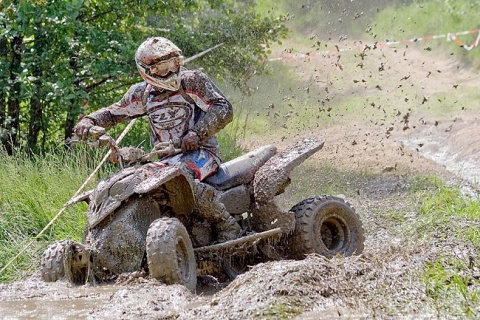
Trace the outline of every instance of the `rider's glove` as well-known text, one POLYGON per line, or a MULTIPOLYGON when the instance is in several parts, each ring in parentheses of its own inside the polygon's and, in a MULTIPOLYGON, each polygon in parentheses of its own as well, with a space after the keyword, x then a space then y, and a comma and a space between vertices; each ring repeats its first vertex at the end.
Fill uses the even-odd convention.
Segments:
POLYGON ((187 151, 193 151, 198 149, 199 147, 200 139, 197 133, 193 131, 189 131, 182 139, 181 148, 183 153, 187 151))
POLYGON ((86 118, 85 117, 77 123, 73 130, 77 137, 78 137, 82 140, 87 140, 89 136, 89 132, 90 130, 94 125, 94 123, 92 119, 86 118))

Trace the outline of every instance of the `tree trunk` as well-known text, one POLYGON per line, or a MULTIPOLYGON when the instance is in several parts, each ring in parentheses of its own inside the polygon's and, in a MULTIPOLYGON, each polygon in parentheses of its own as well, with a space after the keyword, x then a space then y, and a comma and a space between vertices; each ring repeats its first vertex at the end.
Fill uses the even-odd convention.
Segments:
POLYGON ((43 128, 43 100, 42 102, 43 94, 43 89, 41 86, 41 81, 39 80, 42 75, 42 72, 38 66, 34 72, 33 71, 33 76, 37 78, 35 82, 36 94, 32 97, 30 101, 29 122, 29 131, 27 139, 27 153, 37 153, 39 148, 37 144, 38 142, 38 137, 40 132, 43 128))
POLYGON ((13 154, 14 148, 18 146, 20 123, 20 107, 21 85, 17 78, 19 73, 21 72, 20 68, 22 57, 23 36, 22 38, 17 36, 12 39, 10 55, 11 56, 9 78, 12 84, 9 97, 7 104, 7 118, 5 122, 5 127, 7 131, 7 135, 2 142, 8 154, 13 154))
POLYGON ((65 132, 64 138, 67 146, 70 138, 72 137, 73 133, 73 129, 76 123, 76 121, 73 110, 71 110, 75 108, 72 105, 68 112, 67 117, 65 124, 65 132))
MULTIPOLYGON (((3 129, 5 119, 6 111, 6 106, 5 102, 7 96, 5 90, 0 90, 0 141, 2 141, 3 133, 4 127, 3 129)), ((2 60, 2 61, 6 61, 9 53, 7 39, 3 38, 5 39, 0 39, 0 56, 2 60)), ((6 83, 6 77, 5 80, 2 76, 1 82, 3 85, 5 81, 6 83)), ((3 72, 2 75, 3 77, 3 72)))
POLYGON ((46 107, 46 103, 45 91, 42 84, 42 78, 44 78, 46 62, 41 59, 48 48, 48 43, 46 34, 42 30, 41 22, 36 22, 35 25, 34 41, 33 46, 36 53, 34 60, 32 75, 35 79, 33 84, 35 91, 30 100, 29 121, 27 143, 27 151, 29 154, 38 152, 39 151, 44 151, 43 146, 39 146, 38 139, 40 132, 43 130, 45 137, 46 133, 44 114, 46 107))
MULTIPOLYGON (((68 147, 68 140, 72 137, 73 133, 73 129, 77 121, 77 119, 80 114, 81 107, 78 99, 70 99, 70 104, 67 111, 67 116, 65 121, 64 132, 64 136, 65 146, 68 147)), ((72 71, 75 76, 78 70, 78 56, 76 52, 76 48, 72 48, 69 64, 72 71)), ((73 84, 76 90, 81 90, 80 81, 76 79, 73 84)), ((75 38, 77 35, 75 32, 75 38)))

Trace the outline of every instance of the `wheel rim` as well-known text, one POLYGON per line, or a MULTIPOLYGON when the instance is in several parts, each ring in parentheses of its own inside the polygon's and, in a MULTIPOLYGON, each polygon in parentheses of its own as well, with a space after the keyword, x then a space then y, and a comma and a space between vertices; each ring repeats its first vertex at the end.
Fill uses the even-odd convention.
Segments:
POLYGON ((239 275, 247 271, 247 260, 246 253, 242 252, 238 252, 240 253, 233 253, 230 257, 226 257, 224 262, 223 264, 224 270, 231 279, 234 279, 239 275))
POLYGON ((188 264, 189 259, 187 247, 183 239, 182 238, 178 238, 176 244, 176 250, 177 262, 182 279, 187 280, 191 277, 191 271, 189 267, 189 262, 188 264))
POLYGON ((317 233, 316 240, 317 244, 325 248, 325 249, 333 254, 341 253, 345 251, 348 243, 350 242, 350 231, 344 219, 334 212, 328 214, 322 219, 318 219, 315 224, 315 229, 317 233))

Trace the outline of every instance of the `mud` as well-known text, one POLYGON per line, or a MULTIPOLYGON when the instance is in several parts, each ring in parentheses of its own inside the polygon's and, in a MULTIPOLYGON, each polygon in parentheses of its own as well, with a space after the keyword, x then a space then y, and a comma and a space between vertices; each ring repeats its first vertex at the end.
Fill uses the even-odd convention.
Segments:
POLYGON ((427 158, 445 167, 446 170, 460 177, 478 189, 480 186, 480 154, 479 152, 480 144, 476 138, 480 136, 480 120, 477 112, 472 113, 465 113, 461 115, 423 123, 423 125, 413 132, 403 137, 402 140, 407 147, 418 152, 427 158))
MULTIPOLYGON (((331 179, 327 173, 345 172, 343 178, 352 191, 347 197, 361 216, 366 238, 364 253, 360 256, 346 258, 336 257, 330 260, 314 255, 302 261, 274 261, 254 266, 230 283, 219 283, 217 279, 205 276, 199 278, 196 294, 179 285, 167 286, 157 281, 143 278, 127 278, 120 284, 70 287, 66 282, 43 283, 37 274, 23 281, 0 285, 0 314, 3 319, 106 319, 276 319, 280 318, 303 319, 402 319, 461 318, 465 317, 458 305, 442 306, 428 294, 422 272, 427 264, 442 258, 454 257, 471 266, 462 272, 472 280, 471 286, 478 286, 480 274, 478 254, 473 246, 456 239, 456 231, 464 227, 464 221, 455 222, 427 237, 415 230, 421 218, 416 210, 423 199, 412 199, 410 194, 411 178, 417 174, 433 173, 455 183, 475 184, 480 180, 479 129, 476 112, 479 108, 479 101, 463 101, 458 97, 459 103, 468 106, 467 110, 427 116, 420 110, 411 113, 406 131, 404 114, 392 120, 393 129, 389 131, 387 125, 376 125, 358 118, 316 130, 317 138, 325 140, 325 146, 293 174, 298 183, 290 186, 301 198, 314 189, 310 185, 331 179), (390 212, 403 212, 401 219, 392 218, 390 212), (320 168, 314 175, 306 168, 320 168), (301 185, 306 185, 308 190, 299 192, 301 185), (320 171, 328 163, 332 169, 320 171), (348 175, 348 172, 357 172, 359 176, 348 175)), ((408 76, 408 85, 414 87, 421 103, 424 96, 430 97, 450 89, 453 85, 478 87, 479 81, 477 74, 457 68, 458 64, 449 57, 434 57, 420 49, 411 48, 398 51, 380 51, 368 59, 379 65, 386 60, 396 57, 380 80, 385 91, 391 90, 392 104, 397 99, 399 80, 408 76)), ((308 79, 314 76, 310 72, 312 63, 316 63, 324 78, 339 71, 334 60, 317 59, 306 62, 288 62, 303 77, 308 79)), ((252 149, 258 145, 275 144, 280 149, 293 141, 312 134, 311 130, 307 132, 299 131, 285 139, 276 136, 245 140, 244 145, 252 149)), ((352 94, 352 75, 346 80, 331 80, 330 95, 352 94)), ((356 90, 353 94, 373 93, 376 82, 369 87, 356 90)), ((289 198, 281 201, 290 204, 296 201, 289 198)), ((472 313, 478 317, 480 310, 478 306, 472 313)), ((360 79, 362 75, 357 72, 354 77, 360 79)), ((351 61, 358 63, 359 57, 351 61)), ((341 61, 346 64, 344 56, 341 61)))

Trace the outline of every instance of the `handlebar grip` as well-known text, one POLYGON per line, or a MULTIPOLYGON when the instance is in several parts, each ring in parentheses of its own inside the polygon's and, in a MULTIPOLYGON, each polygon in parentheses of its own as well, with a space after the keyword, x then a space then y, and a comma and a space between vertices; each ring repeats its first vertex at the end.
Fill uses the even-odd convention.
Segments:
POLYGON ((106 133, 106 129, 102 127, 98 126, 94 126, 89 129, 88 134, 89 138, 94 139, 92 140, 97 140, 103 135, 106 133))

